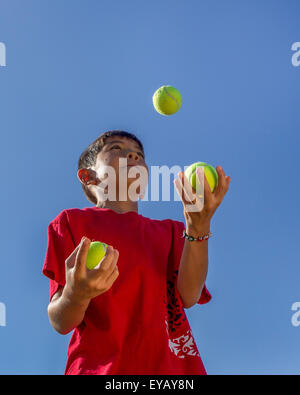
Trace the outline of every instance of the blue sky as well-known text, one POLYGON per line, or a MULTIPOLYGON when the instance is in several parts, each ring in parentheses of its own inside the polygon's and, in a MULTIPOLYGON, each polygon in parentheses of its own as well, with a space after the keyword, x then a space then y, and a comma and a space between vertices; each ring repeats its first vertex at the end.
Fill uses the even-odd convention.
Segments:
MULTIPOLYGON (((41 273, 47 245, 47 226, 63 209, 90 207, 77 178, 77 161, 82 151, 102 132, 113 129, 122 129, 136 134, 144 144, 148 165, 186 166, 196 161, 205 161, 214 166, 221 165, 232 179, 228 193, 212 219, 211 228, 213 236, 209 241, 209 269, 207 285, 214 298, 209 304, 186 310, 199 351, 209 374, 298 374, 300 363, 298 348, 300 328, 292 325, 292 304, 300 300, 299 275, 299 184, 300 68, 292 65, 292 44, 300 41, 300 5, 298 1, 254 1, 192 0, 186 1, 80 0, 0 0, 0 41, 6 45, 6 67, 0 67, 0 104, 2 176, 1 216, 2 261, 0 272, 0 302, 6 305, 6 327, 0 327, 0 374, 63 374, 70 336, 61 336, 52 329, 47 317, 48 281, 41 273), (151 95, 162 85, 173 85, 182 93, 183 105, 177 114, 166 118, 154 112, 151 95)), ((181 202, 140 202, 139 213, 150 218, 184 220, 181 202)))

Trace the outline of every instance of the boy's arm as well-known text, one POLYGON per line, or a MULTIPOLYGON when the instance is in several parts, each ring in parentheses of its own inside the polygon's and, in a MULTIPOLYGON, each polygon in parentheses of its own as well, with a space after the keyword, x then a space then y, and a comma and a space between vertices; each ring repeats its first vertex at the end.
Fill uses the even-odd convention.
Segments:
POLYGON ((77 246, 69 257, 65 260, 66 285, 58 290, 52 298, 48 306, 48 314, 50 322, 54 329, 62 334, 67 334, 76 327, 83 321, 84 315, 91 299, 105 292, 110 288, 117 278, 119 274, 117 264, 119 252, 111 246, 108 246, 106 254, 102 260, 99 268, 91 270, 87 269, 86 264, 86 259, 88 254, 90 243, 89 239, 83 239, 81 243, 77 246))
POLYGON ((64 335, 68 333, 76 327, 83 321, 84 315, 89 303, 89 300, 81 300, 76 301, 72 296, 67 293, 65 287, 61 287, 54 295, 51 300, 48 306, 48 312, 49 320, 53 328, 59 333, 64 335))
MULTIPOLYGON (((177 288, 185 308, 189 308, 196 304, 200 297, 207 276, 208 268, 208 240, 204 240, 201 242, 190 242, 185 240, 179 267, 177 283, 177 288)), ((193 232, 191 229, 187 228, 187 234, 196 237, 210 233, 210 227, 209 223, 203 227, 200 233, 193 232)))
MULTIPOLYGON (((201 188, 201 195, 197 195, 183 172, 178 172, 178 179, 174 180, 175 186, 184 206, 184 212, 187 234, 196 237, 209 233, 211 219, 219 206, 228 190, 231 179, 229 176, 225 176, 225 173, 221 166, 217 166, 216 170, 218 174, 218 183, 214 191, 212 192, 203 170, 200 166, 197 168, 196 172, 201 188)), ((177 287, 183 302, 185 308, 193 306, 199 300, 207 274, 208 264, 208 240, 204 240, 199 242, 185 240, 185 242, 180 263, 177 282, 177 287)))

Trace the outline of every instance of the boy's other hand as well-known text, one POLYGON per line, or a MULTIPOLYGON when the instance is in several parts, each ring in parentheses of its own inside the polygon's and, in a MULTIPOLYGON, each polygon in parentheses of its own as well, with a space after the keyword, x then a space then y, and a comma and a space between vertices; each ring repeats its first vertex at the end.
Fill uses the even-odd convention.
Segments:
POLYGON ((209 230, 211 220, 215 212, 223 200, 228 190, 231 180, 231 176, 226 176, 225 172, 221 166, 217 166, 216 170, 218 174, 218 184, 212 193, 207 179, 203 170, 199 166, 196 171, 196 175, 200 184, 203 188, 204 194, 204 202, 196 193, 183 171, 178 173, 178 178, 174 179, 174 183, 184 207, 184 215, 186 223, 186 227, 188 234, 192 235, 193 234, 198 235, 209 230))
POLYGON ((100 267, 92 270, 89 270, 86 266, 87 257, 91 241, 87 238, 83 238, 80 243, 66 260, 65 262, 66 276, 66 285, 64 290, 64 294, 73 301, 80 304, 88 302, 93 298, 109 290, 119 275, 117 264, 119 256, 119 251, 108 245, 105 257, 102 259, 100 267))

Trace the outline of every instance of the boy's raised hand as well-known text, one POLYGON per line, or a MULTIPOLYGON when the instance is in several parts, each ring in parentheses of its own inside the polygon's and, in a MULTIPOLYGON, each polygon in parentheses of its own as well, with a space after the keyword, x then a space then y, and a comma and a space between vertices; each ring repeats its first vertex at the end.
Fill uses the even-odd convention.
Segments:
POLYGON ((229 188, 231 177, 226 175, 222 167, 221 166, 217 166, 216 170, 218 174, 218 185, 212 193, 204 172, 199 166, 196 171, 199 182, 203 189, 204 195, 200 199, 195 192, 183 171, 178 173, 178 178, 174 179, 175 186, 183 204, 187 230, 194 230, 196 235, 202 233, 202 229, 209 229, 211 219, 224 198, 229 188))
POLYGON ((90 270, 86 267, 86 261, 91 241, 84 237, 79 244, 65 261, 66 280, 66 284, 64 292, 71 299, 79 303, 83 303, 109 290, 119 275, 117 264, 119 252, 111 246, 108 246, 105 257, 102 259, 100 267, 90 270))

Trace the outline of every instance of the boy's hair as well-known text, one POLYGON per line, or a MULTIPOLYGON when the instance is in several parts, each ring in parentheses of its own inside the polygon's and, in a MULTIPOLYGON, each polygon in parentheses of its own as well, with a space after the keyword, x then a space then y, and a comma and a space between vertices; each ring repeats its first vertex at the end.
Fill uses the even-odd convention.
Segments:
MULTIPOLYGON (((127 138, 133 140, 138 143, 142 150, 144 155, 144 149, 142 144, 140 140, 133 134, 125 131, 119 130, 111 130, 103 133, 86 148, 80 156, 78 163, 78 170, 85 168, 89 168, 95 165, 98 153, 102 150, 106 142, 106 139, 113 136, 118 136, 127 138)), ((90 202, 94 204, 98 204, 96 198, 85 185, 81 183, 82 188, 85 195, 90 202)))

